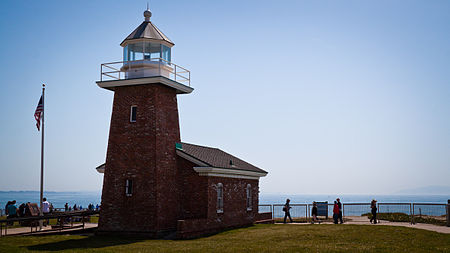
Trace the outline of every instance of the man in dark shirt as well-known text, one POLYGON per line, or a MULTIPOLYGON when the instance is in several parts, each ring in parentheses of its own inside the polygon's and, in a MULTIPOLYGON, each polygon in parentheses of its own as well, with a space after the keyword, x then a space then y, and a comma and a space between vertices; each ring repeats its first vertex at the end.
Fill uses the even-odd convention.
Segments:
POLYGON ((290 203, 290 199, 287 199, 285 204, 283 208, 283 210, 285 213, 284 219, 284 223, 286 223, 286 220, 288 216, 291 223, 293 222, 293 221, 290 214, 290 208, 291 210, 290 203))
POLYGON ((320 221, 317 217, 318 215, 318 211, 316 202, 314 200, 312 210, 312 224, 314 224, 314 222, 319 222, 320 225, 320 221))

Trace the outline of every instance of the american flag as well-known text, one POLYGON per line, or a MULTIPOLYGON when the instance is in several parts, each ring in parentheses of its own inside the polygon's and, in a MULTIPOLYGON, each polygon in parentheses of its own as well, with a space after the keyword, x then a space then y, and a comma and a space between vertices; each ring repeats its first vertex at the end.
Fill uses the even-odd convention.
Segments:
POLYGON ((36 125, 39 132, 40 130, 41 116, 43 112, 44 108, 43 103, 42 99, 43 101, 42 94, 41 97, 37 106, 34 116, 37 122, 36 121, 36 125))

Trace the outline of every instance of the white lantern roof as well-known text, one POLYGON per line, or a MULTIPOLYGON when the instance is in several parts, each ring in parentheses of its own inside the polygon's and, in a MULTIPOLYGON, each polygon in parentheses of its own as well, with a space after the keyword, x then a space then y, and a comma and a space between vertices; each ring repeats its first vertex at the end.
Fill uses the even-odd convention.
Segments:
POLYGON ((128 43, 142 41, 152 41, 160 43, 169 47, 174 46, 174 43, 160 30, 150 21, 150 16, 151 18, 152 14, 148 9, 144 13, 145 21, 140 25, 129 35, 128 35, 120 45, 124 48, 128 43))

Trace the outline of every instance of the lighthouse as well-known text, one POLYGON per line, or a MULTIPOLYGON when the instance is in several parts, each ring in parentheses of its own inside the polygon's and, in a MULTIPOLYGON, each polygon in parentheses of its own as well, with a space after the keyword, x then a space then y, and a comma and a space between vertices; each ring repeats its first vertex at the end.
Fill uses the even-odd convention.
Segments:
POLYGON ((177 102, 177 94, 189 94, 194 90, 190 86, 190 71, 171 62, 171 49, 175 44, 149 20, 153 14, 147 9, 144 13, 144 21, 120 44, 123 48, 123 61, 101 64, 101 80, 97 82, 98 86, 114 92, 114 97, 106 158, 102 196, 102 208, 99 223, 99 231, 124 231, 134 233, 142 232, 155 234, 175 229, 178 212, 177 207, 177 193, 174 189, 176 182, 176 143, 180 142, 180 135, 177 102))
POLYGON ((98 233, 105 234, 112 233, 145 235, 151 237, 162 237, 175 234, 179 238, 189 238, 217 232, 227 228, 246 226, 262 220, 271 220, 271 213, 258 213, 259 179, 267 175, 267 172, 235 156, 216 148, 182 142, 180 136, 177 96, 191 93, 190 71, 174 63, 171 50, 174 44, 151 20, 152 14, 148 9, 144 13, 144 21, 122 41, 123 55, 122 61, 101 64, 101 79, 95 83, 100 87, 114 92, 114 96, 106 158, 105 163, 97 167, 97 171, 104 174, 98 233))

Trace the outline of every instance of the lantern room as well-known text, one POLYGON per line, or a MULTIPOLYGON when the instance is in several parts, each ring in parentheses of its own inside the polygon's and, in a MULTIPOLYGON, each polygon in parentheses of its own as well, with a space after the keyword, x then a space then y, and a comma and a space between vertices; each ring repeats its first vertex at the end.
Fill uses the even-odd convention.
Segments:
POLYGON ((125 78, 136 78, 154 76, 161 76, 168 77, 173 70, 171 63, 171 47, 175 45, 171 40, 158 29, 150 20, 152 13, 147 9, 144 13, 144 22, 133 31, 121 44, 123 48, 123 59, 124 63, 120 70, 125 71, 125 78))
POLYGON ((126 85, 136 85, 142 83, 162 83, 177 89, 181 93, 189 93, 193 90, 190 86, 190 71, 172 62, 172 54, 171 50, 174 44, 169 38, 150 21, 152 14, 148 9, 144 11, 144 21, 130 34, 120 44, 123 48, 123 59, 119 62, 105 63, 101 65, 101 79, 98 83, 100 87, 110 89, 114 87, 126 85))

